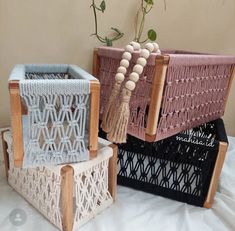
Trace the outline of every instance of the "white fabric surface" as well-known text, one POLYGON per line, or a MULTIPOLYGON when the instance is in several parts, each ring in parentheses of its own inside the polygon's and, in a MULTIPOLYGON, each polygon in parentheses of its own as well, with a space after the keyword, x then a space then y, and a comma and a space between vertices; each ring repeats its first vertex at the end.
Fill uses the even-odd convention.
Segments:
MULTIPOLYGON (((227 155, 221 176, 219 186, 212 209, 201 208, 189 205, 146 193, 124 187, 118 186, 117 202, 81 228, 80 231, 117 231, 160 231, 164 230, 169 231, 235 231, 235 138, 229 137, 230 146, 227 155)), ((2 161, 1 163, 0 188, 0 231, 37 231, 42 230, 53 231, 57 230, 53 225, 48 222, 45 218, 32 207, 8 185, 5 178, 5 174, 2 161), (27 220, 25 224, 17 227, 11 224, 9 217, 10 212, 16 208, 23 209, 27 215, 27 220)))

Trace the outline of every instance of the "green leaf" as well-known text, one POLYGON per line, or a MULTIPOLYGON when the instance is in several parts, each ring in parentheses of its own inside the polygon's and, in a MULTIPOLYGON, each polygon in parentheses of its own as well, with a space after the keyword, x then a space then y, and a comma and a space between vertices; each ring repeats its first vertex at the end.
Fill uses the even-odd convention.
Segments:
POLYGON ((100 8, 102 12, 104 12, 106 8, 106 4, 104 0, 103 0, 100 5, 100 8))
POLYGON ((122 32, 117 28, 112 27, 110 28, 118 34, 121 34, 122 32))
POLYGON ((150 5, 153 5, 154 4, 153 0, 145 0, 146 3, 150 5))
POLYGON ((157 37, 157 32, 156 34, 155 30, 151 29, 149 30, 147 36, 148 34, 148 39, 152 41, 155 41, 157 37))

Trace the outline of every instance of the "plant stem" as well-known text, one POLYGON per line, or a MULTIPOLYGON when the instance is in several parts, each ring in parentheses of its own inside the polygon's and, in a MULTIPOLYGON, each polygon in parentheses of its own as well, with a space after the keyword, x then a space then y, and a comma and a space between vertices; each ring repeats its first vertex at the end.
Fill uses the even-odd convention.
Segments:
POLYGON ((91 7, 93 8, 93 12, 95 20, 95 33, 92 35, 96 36, 97 39, 102 43, 106 43, 107 46, 112 46, 112 42, 121 38, 124 34, 119 31, 118 29, 112 28, 111 29, 115 31, 118 34, 115 37, 111 38, 105 37, 105 38, 100 36, 98 33, 98 22, 96 10, 97 10, 101 11, 102 10, 95 5, 95 0, 92 0, 92 2, 91 7))
POLYGON ((96 10, 97 8, 95 4, 94 0, 92 0, 92 5, 91 6, 93 7, 93 11, 95 20, 95 33, 94 34, 100 42, 105 43, 106 42, 105 39, 104 39, 98 35, 98 26, 97 17, 96 10))
POLYGON ((95 34, 97 34, 97 28, 98 30, 97 26, 98 28, 97 21, 97 17, 95 5, 94 0, 92 0, 92 4, 93 10, 95 21, 95 34))
POLYGON ((137 41, 138 25, 139 15, 141 9, 139 9, 136 14, 134 25, 135 31, 134 41, 137 41))
POLYGON ((140 39, 142 35, 145 21, 145 17, 146 15, 144 11, 142 9, 142 17, 139 29, 138 38, 138 42, 140 42, 140 39))
MULTIPOLYGON (((139 40, 141 40, 141 36, 142 36, 145 23, 145 21, 146 13, 147 15, 152 8, 152 6, 149 7, 151 8, 147 10, 148 4, 144 5, 144 0, 141 0, 141 5, 138 11, 137 11, 135 23, 135 36, 134 40, 140 43, 144 43, 139 40), (138 26, 139 19, 140 13, 141 15, 141 20, 138 26)), ((146 41, 145 39, 144 41, 146 41)))

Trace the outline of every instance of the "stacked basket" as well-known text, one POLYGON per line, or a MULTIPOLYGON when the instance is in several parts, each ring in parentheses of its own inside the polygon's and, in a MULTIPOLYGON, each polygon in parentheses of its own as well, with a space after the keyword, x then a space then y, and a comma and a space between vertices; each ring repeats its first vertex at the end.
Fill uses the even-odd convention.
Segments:
MULTIPOLYGON (((199 206, 211 207, 216 190, 228 143, 223 123, 219 118, 223 116, 232 80, 235 74, 235 57, 201 54, 179 51, 164 51, 161 55, 151 54, 130 100, 130 116, 127 130, 128 134, 127 143, 119 145, 118 156, 118 183, 135 188, 199 206)), ((93 73, 101 82, 101 97, 100 120, 104 111, 113 86, 116 72, 123 54, 123 49, 103 48, 94 51, 93 73)), ((135 64, 139 54, 135 52, 127 70, 127 76, 135 64)), ((105 137, 105 133, 100 131, 101 136, 105 137)), ((117 105, 121 102, 116 101, 117 105)))
MULTIPOLYGON (((108 206, 115 200, 116 186, 116 175, 118 171, 118 183, 127 186, 198 206, 211 207, 228 145, 227 137, 222 119, 235 70, 235 57, 197 54, 179 51, 165 51, 161 55, 151 54, 130 99, 130 116, 127 129, 128 135, 126 144, 119 144, 118 155, 116 146, 104 140, 98 138, 98 123, 102 116, 113 86, 116 72, 124 50, 109 48, 100 48, 94 52, 93 73, 100 81, 75 65, 17 65, 13 70, 9 80, 9 85, 11 108, 12 132, 8 131, 3 132, 3 144, 6 172, 9 184, 55 225, 62 230, 75 230, 108 206)), ((130 73, 139 55, 138 51, 134 53, 126 74, 130 73)), ((100 130, 100 135, 105 138, 106 134, 100 130)), ((121 103, 117 100, 117 106, 121 103)))
POLYGON ((12 71, 9 81, 11 108, 12 132, 8 131, 3 132, 2 136, 6 173, 10 185, 59 229, 67 231, 75 230, 114 202, 116 194, 116 176, 117 148, 109 142, 98 138, 98 128, 100 84, 96 78, 74 65, 17 65, 12 71))

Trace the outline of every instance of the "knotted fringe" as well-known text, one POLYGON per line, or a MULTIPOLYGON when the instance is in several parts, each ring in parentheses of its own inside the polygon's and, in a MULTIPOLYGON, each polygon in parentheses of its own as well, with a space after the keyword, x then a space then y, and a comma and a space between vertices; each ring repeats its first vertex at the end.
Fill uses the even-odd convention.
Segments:
POLYGON ((117 104, 117 99, 120 91, 121 85, 121 83, 116 82, 113 88, 109 99, 105 109, 103 113, 102 122, 101 126, 104 132, 109 133, 111 130, 113 126, 114 118, 116 110, 117 104))
POLYGON ((121 104, 117 112, 113 118, 113 125, 110 132, 107 135, 108 140, 115 143, 124 143, 126 142, 127 132, 127 128, 130 114, 130 110, 129 105, 131 94, 132 92, 129 90, 125 88, 124 88, 122 92, 122 99, 121 104))

